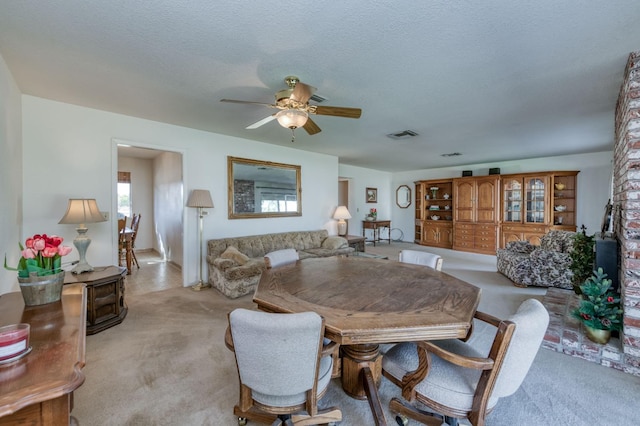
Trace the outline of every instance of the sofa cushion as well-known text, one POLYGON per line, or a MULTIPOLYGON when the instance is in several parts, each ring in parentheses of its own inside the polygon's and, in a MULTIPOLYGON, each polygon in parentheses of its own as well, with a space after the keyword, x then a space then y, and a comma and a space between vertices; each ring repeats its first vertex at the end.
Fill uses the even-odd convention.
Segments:
POLYGON ((220 257, 226 259, 231 259, 239 265, 243 265, 249 261, 249 257, 241 252, 234 246, 229 246, 221 255, 220 257))
POLYGON ((223 275, 230 280, 234 280, 241 279, 252 276, 260 276, 266 267, 263 258, 248 259, 250 260, 246 264, 233 267, 227 269, 223 271, 223 275))
POLYGON ((348 242, 345 238, 337 236, 329 236, 321 243, 321 248, 327 249, 334 250, 346 247, 348 247, 348 242))

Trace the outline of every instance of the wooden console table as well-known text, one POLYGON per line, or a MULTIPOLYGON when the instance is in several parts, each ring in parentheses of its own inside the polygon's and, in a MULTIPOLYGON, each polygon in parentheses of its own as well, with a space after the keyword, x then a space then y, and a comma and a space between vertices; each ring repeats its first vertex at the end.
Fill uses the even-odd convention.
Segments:
POLYGON ((83 384, 85 378, 81 370, 85 364, 86 292, 86 288, 82 283, 64 286, 61 300, 44 305, 25 307, 21 292, 8 293, 0 296, 0 326, 18 323, 29 323, 31 352, 22 358, 11 363, 0 366, 0 425, 69 425, 73 401, 73 391, 83 384))
POLYGON ((123 267, 115 266, 110 266, 106 267, 95 267, 95 271, 78 274, 67 272, 65 276, 65 284, 78 283, 85 283, 87 288, 87 324, 86 331, 87 335, 92 335, 118 324, 122 322, 127 315, 128 309, 124 299, 125 286, 124 282, 127 269, 123 267))
POLYGON ((372 221, 362 220, 363 233, 363 237, 366 237, 365 233, 367 228, 373 230, 373 240, 365 240, 368 241, 372 241, 375 248, 376 242, 382 241, 380 237, 380 228, 388 228, 388 241, 391 245, 391 220, 376 220, 372 221))

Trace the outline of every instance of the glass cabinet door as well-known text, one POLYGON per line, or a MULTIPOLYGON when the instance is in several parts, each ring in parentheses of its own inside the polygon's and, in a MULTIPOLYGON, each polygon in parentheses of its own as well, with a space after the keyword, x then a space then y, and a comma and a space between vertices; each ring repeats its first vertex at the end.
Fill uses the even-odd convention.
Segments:
POLYGON ((511 178, 503 182, 503 222, 516 222, 520 223, 522 220, 522 184, 521 179, 511 179, 511 178))
POLYGON ((533 178, 525 178, 526 194, 525 202, 526 210, 525 223, 545 223, 545 197, 546 187, 544 178, 535 177, 533 178))

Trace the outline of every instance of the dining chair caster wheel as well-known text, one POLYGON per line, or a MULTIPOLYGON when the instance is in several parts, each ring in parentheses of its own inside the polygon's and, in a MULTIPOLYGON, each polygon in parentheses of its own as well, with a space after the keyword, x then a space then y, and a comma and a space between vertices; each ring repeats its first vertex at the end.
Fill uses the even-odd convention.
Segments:
POLYGON ((239 417, 238 420, 238 425, 241 426, 246 426, 247 424, 247 418, 239 417))
POLYGON ((407 426, 408 424, 408 418, 402 415, 396 415, 395 419, 397 424, 400 426, 407 426))

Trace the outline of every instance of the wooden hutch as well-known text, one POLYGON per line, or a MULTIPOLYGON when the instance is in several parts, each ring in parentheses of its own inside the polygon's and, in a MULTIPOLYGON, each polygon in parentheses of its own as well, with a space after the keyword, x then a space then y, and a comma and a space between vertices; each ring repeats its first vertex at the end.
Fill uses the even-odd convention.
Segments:
POLYGON ((546 171, 544 172, 415 181, 415 242, 419 244, 494 255, 498 247, 503 247, 510 241, 525 240, 538 245, 541 236, 553 229, 576 231, 576 215, 577 171, 546 171))

